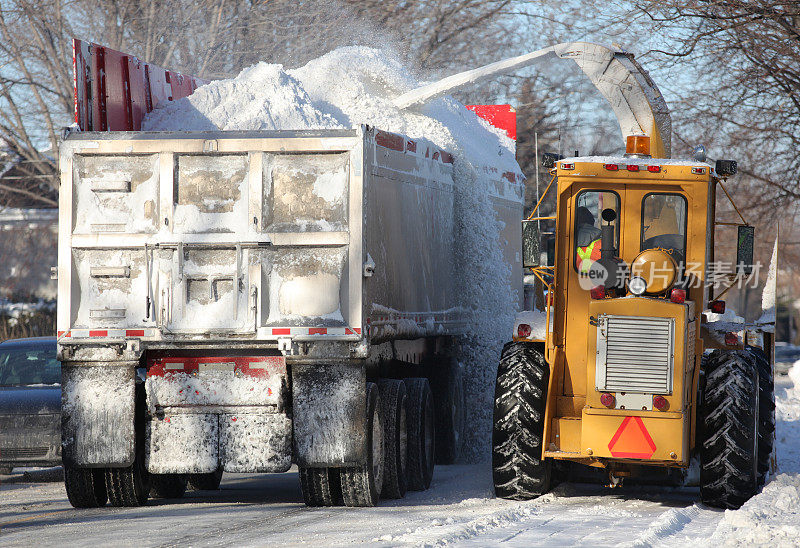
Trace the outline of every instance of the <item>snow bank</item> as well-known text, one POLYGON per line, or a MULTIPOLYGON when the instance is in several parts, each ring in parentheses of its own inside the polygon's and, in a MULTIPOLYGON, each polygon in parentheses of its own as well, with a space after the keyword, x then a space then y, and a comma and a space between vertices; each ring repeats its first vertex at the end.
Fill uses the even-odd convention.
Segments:
POLYGON ((362 124, 428 141, 454 154, 457 278, 462 307, 473 312, 459 359, 465 366, 468 380, 467 399, 473 409, 466 410, 475 421, 465 442, 473 459, 488 457, 492 391, 499 353, 514 319, 519 297, 510 288, 511 272, 503 260, 500 236, 503 225, 496 217, 490 196, 489 172, 520 171, 515 159, 514 142, 501 131, 493 128, 453 98, 436 99, 416 110, 399 110, 391 99, 419 85, 408 69, 381 50, 357 46, 338 48, 300 68, 290 70, 263 62, 243 70, 236 78, 213 82, 198 89, 192 95, 155 110, 145 118, 142 129, 170 131, 195 130, 255 130, 348 128, 362 124))

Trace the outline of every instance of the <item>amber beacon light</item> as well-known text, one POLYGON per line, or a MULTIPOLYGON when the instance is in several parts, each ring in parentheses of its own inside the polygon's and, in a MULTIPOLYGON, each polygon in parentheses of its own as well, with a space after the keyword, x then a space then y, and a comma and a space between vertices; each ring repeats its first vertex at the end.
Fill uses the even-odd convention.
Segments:
POLYGON ((626 137, 626 154, 633 154, 646 156, 650 156, 650 137, 643 135, 631 135, 626 137))

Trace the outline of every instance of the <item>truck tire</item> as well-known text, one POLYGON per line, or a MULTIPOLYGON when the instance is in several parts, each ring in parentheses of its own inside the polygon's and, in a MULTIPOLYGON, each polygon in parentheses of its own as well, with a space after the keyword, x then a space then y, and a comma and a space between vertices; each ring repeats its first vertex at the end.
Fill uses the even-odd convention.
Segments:
POLYGON ((759 432, 759 376, 755 358, 750 352, 741 350, 715 350, 708 358, 706 365, 704 398, 699 408, 698 418, 702 423, 702 437, 700 441, 700 490, 702 502, 711 506, 727 509, 737 509, 758 491, 759 432))
POLYGON ((775 418, 774 378, 772 366, 766 354, 762 349, 754 347, 747 348, 755 361, 759 377, 759 437, 758 460, 758 487, 762 487, 765 483, 770 470, 770 464, 773 454, 776 422, 775 418))
POLYGON ((64 474, 65 488, 70 504, 76 508, 93 508, 105 506, 108 499, 105 483, 104 469, 83 469, 70 466, 64 465, 64 474))
POLYGON ((406 388, 403 381, 386 379, 378 382, 384 425, 384 475, 382 493, 383 498, 392 499, 398 499, 405 496, 407 488, 408 441, 407 422, 407 399, 406 388))
POLYGON ((177 499, 183 497, 187 489, 187 476, 184 474, 153 474, 151 484, 151 496, 156 498, 171 499, 177 499))
POLYGON ((436 421, 435 430, 436 464, 454 464, 460 455, 464 437, 465 409, 465 397, 463 368, 457 360, 449 357, 443 357, 438 371, 431 377, 431 386, 436 406, 435 411, 436 421))
POLYGON ((208 473, 203 473, 187 474, 188 483, 187 484, 189 489, 199 491, 206 490, 210 491, 219 490, 220 483, 223 475, 223 471, 221 467, 217 471, 208 473))
POLYGON ((378 387, 373 383, 368 382, 366 388, 367 395, 366 400, 367 419, 366 424, 367 452, 367 461, 363 466, 339 468, 344 505, 352 507, 368 507, 375 506, 379 500, 383 483, 384 468, 383 453, 383 424, 380 400, 378 387))
POLYGON ((492 449, 493 480, 496 497, 518 500, 527 500, 544 494, 551 488, 552 460, 542 458, 542 449, 544 422, 549 376, 549 368, 542 353, 532 343, 512 342, 504 346, 499 364, 496 383, 493 422, 492 449))
POLYGON ((405 382, 407 393, 408 455, 408 489, 417 491, 428 489, 432 480, 435 456, 435 405, 428 380, 424 378, 407 378, 405 382))
POLYGON ((303 497, 305 504, 310 507, 331 506, 339 505, 343 504, 340 473, 338 469, 321 467, 299 467, 299 475, 303 497))

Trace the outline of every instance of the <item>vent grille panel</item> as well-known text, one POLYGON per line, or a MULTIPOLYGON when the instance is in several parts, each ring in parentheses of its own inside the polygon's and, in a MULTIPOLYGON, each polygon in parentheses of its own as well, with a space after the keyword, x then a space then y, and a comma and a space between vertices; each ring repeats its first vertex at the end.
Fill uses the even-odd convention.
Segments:
POLYGON ((672 389, 672 377, 674 346, 674 319, 644 318, 625 316, 602 315, 603 322, 598 330, 596 374, 596 385, 599 390, 651 393, 670 393, 672 389))

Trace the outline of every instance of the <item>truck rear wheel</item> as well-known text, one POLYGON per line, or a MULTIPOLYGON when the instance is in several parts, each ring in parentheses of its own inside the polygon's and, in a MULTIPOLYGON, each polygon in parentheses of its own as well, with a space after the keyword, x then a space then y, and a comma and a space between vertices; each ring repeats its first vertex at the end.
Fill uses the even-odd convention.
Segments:
POLYGON ((436 464, 453 464, 460 455, 464 436, 465 410, 465 397, 463 369, 458 361, 449 357, 442 357, 438 369, 431 379, 432 389, 434 395, 436 423, 435 427, 436 433, 435 445, 436 449, 436 464))
POLYGON ((299 467, 299 474, 302 494, 306 505, 312 507, 341 505, 343 503, 340 474, 338 469, 321 467, 299 467))
POLYGON ((407 397, 405 384, 399 380, 387 380, 379 381, 380 394, 384 427, 384 476, 382 492, 382 497, 390 499, 397 499, 405 496, 407 489, 408 437, 407 428, 407 397))
POLYGON ((511 342, 504 345, 498 369, 495 394, 492 445, 493 478, 496 497, 520 500, 530 499, 545 493, 550 489, 552 460, 542 458, 542 449, 544 422, 549 376, 549 368, 542 353, 529 343, 511 342))
POLYGON ((759 376, 759 436, 758 459, 758 487, 763 486, 769 473, 771 460, 773 455, 775 431, 775 413, 774 378, 772 366, 765 352, 761 348, 749 347, 748 350, 755 361, 759 376))
POLYGON ((158 498, 171 499, 175 499, 183 497, 187 488, 187 476, 184 474, 153 474, 151 484, 151 496, 158 498))
POLYGON ((188 474, 188 487, 193 490, 218 490, 223 474, 222 467, 215 471, 216 472, 188 474))
POLYGON ((144 505, 148 499, 152 484, 151 479, 152 477, 146 468, 144 451, 145 443, 145 420, 146 408, 144 400, 144 389, 142 385, 136 385, 136 412, 134 424, 134 460, 131 466, 109 468, 105 468, 105 482, 109 501, 112 506, 123 507, 132 507, 144 505))
POLYGON ((70 504, 76 508, 92 508, 105 506, 108 499, 105 483, 104 469, 84 469, 72 467, 64 464, 64 474, 65 488, 70 504))
POLYGON ((423 490, 428 489, 431 483, 433 474, 435 454, 435 407, 433 397, 428 380, 424 378, 409 378, 404 381, 406 385, 408 401, 407 413, 408 429, 408 490, 423 490))
POLYGON ((708 358, 706 364, 704 397, 699 409, 698 419, 702 422, 700 452, 701 467, 700 476, 701 501, 711 506, 729 509, 737 509, 758 491, 759 435, 760 426, 759 413, 759 373, 753 356, 749 351, 735 350, 715 350, 708 358))
POLYGON ((339 469, 344 505, 358 507, 375 506, 379 500, 383 483, 384 467, 383 455, 384 435, 381 407, 378 387, 373 383, 368 382, 366 403, 367 413, 366 429, 367 445, 367 461, 363 466, 343 468, 339 469))

